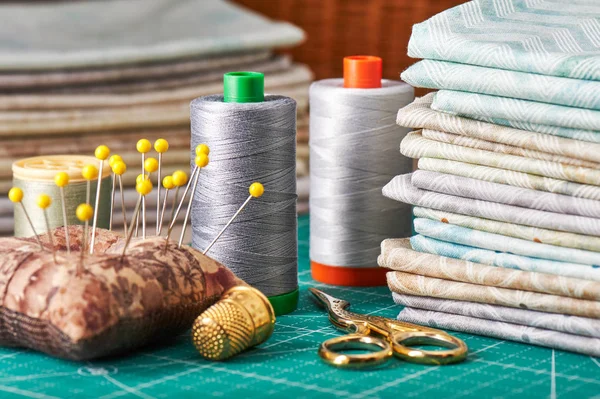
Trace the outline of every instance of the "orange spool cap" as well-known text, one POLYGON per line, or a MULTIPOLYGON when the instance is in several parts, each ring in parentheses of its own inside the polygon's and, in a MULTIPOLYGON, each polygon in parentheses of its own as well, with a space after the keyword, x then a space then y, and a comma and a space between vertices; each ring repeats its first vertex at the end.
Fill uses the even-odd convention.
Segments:
POLYGON ((382 72, 382 60, 380 57, 372 56, 349 56, 344 58, 343 63, 344 88, 381 88, 382 72))

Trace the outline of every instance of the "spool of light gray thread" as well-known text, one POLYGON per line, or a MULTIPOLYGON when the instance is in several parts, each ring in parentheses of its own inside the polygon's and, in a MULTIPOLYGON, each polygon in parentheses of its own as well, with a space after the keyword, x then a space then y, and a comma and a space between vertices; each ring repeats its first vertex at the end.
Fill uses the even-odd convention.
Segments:
POLYGON ((210 165, 202 170, 191 213, 192 231, 192 245, 199 250, 205 249, 248 196, 248 187, 255 181, 261 182, 265 188, 264 196, 252 200, 211 249, 208 255, 226 265, 239 277, 269 296, 285 294, 297 290, 296 156, 296 104, 294 100, 281 96, 267 95, 262 103, 225 103, 221 94, 194 99, 191 104, 192 151, 200 142, 210 146, 210 165))
POLYGON ((384 198, 381 190, 395 175, 412 172, 412 160, 399 154, 400 143, 409 130, 395 124, 397 111, 414 100, 414 88, 404 83, 382 79, 382 88, 363 89, 343 88, 344 79, 329 79, 312 83, 310 90, 310 255, 311 261, 330 266, 351 267, 376 267, 382 239, 394 237, 406 237, 411 235, 411 206, 384 198))

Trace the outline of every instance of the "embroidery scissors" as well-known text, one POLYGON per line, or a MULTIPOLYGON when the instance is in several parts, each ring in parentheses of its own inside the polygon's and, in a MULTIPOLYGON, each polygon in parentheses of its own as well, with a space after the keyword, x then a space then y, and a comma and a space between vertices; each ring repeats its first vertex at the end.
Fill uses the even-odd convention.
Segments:
POLYGON ((328 312, 330 322, 340 330, 349 331, 348 335, 332 338, 322 343, 318 352, 320 357, 327 363, 335 367, 350 368, 358 368, 376 366, 386 362, 394 355, 399 358, 409 362, 430 365, 442 365, 460 362, 464 360, 468 351, 466 344, 461 340, 443 331, 378 316, 364 315, 345 310, 350 306, 349 302, 334 297, 314 288, 309 288, 310 292, 315 296, 319 303, 325 307, 328 312), (411 347, 408 345, 432 345, 449 349, 439 351, 423 350, 411 347), (348 349, 367 351, 367 353, 353 354, 337 352, 348 349))

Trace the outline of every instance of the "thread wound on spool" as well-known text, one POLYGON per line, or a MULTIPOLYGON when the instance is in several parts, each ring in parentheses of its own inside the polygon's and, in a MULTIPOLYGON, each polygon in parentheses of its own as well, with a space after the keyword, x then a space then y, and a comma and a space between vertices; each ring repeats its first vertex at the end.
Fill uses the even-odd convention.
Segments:
POLYGON ((195 99, 191 104, 192 148, 201 143, 207 144, 211 149, 211 165, 203 171, 194 199, 191 217, 192 223, 192 245, 200 250, 205 249, 248 196, 248 187, 254 182, 258 181, 264 184, 265 192, 260 198, 254 198, 229 227, 210 251, 211 257, 224 263, 238 276, 268 296, 287 294, 297 289, 296 172, 295 150, 296 146, 296 102, 290 98, 279 96, 266 96, 264 102, 250 103, 226 103, 219 94, 195 99))
POLYGON ((330 79, 312 83, 310 90, 310 171, 311 175, 310 200, 311 217, 310 256, 314 278, 325 283, 344 285, 385 285, 385 274, 377 265, 381 241, 386 238, 409 236, 411 231, 411 209, 409 205, 396 203, 383 197, 381 190, 395 175, 410 172, 412 168, 412 160, 404 157, 399 153, 400 140, 410 131, 395 124, 397 110, 411 102, 414 96, 412 87, 401 82, 381 80, 382 88, 364 89, 345 88, 343 79, 330 79), (365 274, 360 269, 371 269, 365 274), (373 281, 364 276, 371 276, 373 281))
MULTIPOLYGON (((54 180, 55 176, 60 172, 65 172, 69 177, 69 184, 64 189, 68 224, 82 224, 76 217, 75 210, 79 204, 86 202, 86 182, 81 175, 81 171, 84 166, 90 164, 100 164, 96 158, 88 156, 66 155, 57 155, 55 156, 44 156, 22 159, 14 162, 12 166, 13 176, 13 185, 22 189, 24 194, 23 204, 30 214, 36 231, 39 234, 46 232, 47 228, 43 217, 36 217, 37 213, 36 198, 41 194, 48 194, 53 200, 53 204, 47 209, 50 228, 62 227, 64 222, 60 200, 60 191, 54 180)), ((14 207, 14 236, 19 237, 28 237, 34 234, 21 207, 14 207)), ((110 216, 110 201, 101 201, 99 209, 97 227, 108 228, 110 216)), ((103 183, 101 189, 101 198, 110 198, 111 184, 111 169, 106 161, 102 171, 103 183)), ((91 196, 93 204, 96 193, 96 184, 91 184, 91 196)))

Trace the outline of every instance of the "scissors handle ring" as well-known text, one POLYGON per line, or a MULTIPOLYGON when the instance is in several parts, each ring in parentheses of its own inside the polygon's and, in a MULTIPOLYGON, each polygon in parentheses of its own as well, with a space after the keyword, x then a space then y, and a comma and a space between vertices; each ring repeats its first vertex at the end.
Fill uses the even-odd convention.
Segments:
POLYGON ((318 354, 326 363, 336 367, 349 368, 354 368, 373 367, 384 363, 392 357, 392 348, 389 342, 383 339, 366 335, 353 334, 332 338, 322 343, 319 349, 318 354), (361 354, 345 354, 336 351, 341 350, 364 350, 370 352, 361 354))
POLYGON ((391 336, 391 345, 395 356, 409 362, 430 365, 442 365, 456 363, 460 362, 465 359, 468 349, 465 343, 461 340, 448 334, 435 332, 421 331, 408 331, 406 332, 397 332, 391 336), (437 351, 423 350, 410 347, 410 345, 432 345, 450 349, 437 351))

